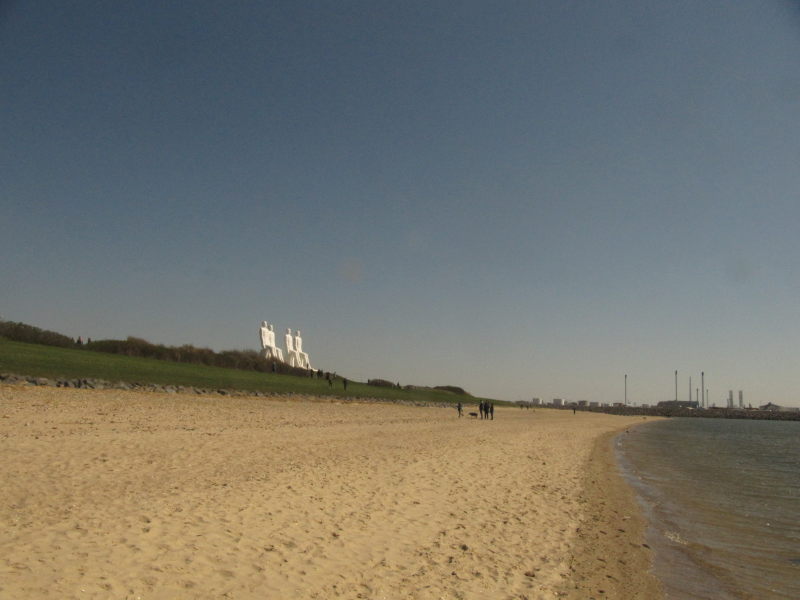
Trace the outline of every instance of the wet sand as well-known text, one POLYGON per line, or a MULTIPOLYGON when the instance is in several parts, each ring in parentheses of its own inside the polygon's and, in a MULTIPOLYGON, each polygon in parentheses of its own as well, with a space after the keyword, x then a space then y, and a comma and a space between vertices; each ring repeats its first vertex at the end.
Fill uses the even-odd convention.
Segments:
POLYGON ((659 598, 658 584, 649 573, 649 551, 643 547, 643 525, 630 491, 616 473, 608 435, 640 422, 641 418, 538 409, 497 408, 494 422, 457 417, 454 409, 361 403, 336 403, 310 397, 278 400, 47 388, 9 384, 0 387, 0 592, 2 598, 496 598, 659 598))

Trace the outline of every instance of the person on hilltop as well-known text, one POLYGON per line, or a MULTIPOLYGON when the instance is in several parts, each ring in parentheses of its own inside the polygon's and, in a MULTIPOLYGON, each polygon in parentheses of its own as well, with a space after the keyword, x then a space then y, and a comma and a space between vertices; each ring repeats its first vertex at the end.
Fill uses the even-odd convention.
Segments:
POLYGON ((343 378, 343 386, 345 391, 347 390, 348 382, 347 378, 343 378))

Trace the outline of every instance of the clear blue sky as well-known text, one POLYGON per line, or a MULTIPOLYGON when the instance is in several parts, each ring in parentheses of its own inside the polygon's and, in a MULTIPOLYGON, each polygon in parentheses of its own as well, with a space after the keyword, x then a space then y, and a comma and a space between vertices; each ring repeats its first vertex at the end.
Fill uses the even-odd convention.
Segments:
POLYGON ((11 2, 0 3, 0 317, 95 339, 136 335, 156 343, 257 349, 260 321, 301 329, 313 365, 361 380, 377 377, 422 385, 459 384, 472 393, 513 400, 537 397, 621 401, 626 372, 631 401, 652 402, 673 397, 675 368, 682 400, 704 371, 711 401, 721 404, 729 389, 744 390, 746 402, 800 405, 800 6, 791 2, 578 2, 140 2, 11 2))

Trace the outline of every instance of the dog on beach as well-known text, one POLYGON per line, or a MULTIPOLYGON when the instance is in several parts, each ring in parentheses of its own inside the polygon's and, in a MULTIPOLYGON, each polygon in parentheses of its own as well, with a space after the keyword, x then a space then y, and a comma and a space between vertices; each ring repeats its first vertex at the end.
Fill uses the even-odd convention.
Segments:
POLYGON ((469 415, 469 416, 476 419, 478 418, 478 413, 476 412, 471 412, 467 414, 469 415))

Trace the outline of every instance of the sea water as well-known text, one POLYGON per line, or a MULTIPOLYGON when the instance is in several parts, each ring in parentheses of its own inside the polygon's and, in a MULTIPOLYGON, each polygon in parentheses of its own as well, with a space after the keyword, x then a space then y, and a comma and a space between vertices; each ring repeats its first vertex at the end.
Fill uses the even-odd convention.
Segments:
POLYGON ((635 427, 615 438, 617 457, 624 475, 633 486, 649 521, 648 541, 654 552, 654 569, 670 599, 800 599, 800 422, 691 418, 672 418, 635 427))

